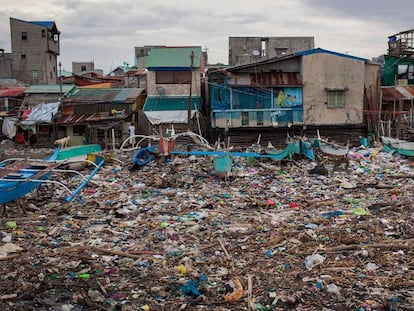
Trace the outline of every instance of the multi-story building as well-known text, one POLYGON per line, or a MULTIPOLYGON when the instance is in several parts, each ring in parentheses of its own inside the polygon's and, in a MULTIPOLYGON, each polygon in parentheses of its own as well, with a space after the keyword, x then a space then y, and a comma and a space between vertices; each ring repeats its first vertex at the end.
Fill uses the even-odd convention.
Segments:
POLYGON ((57 84, 57 60, 60 50, 60 32, 57 28, 55 22, 51 21, 25 21, 13 18, 10 19, 12 58, 12 77, 29 84, 57 84))
POLYGON ((314 37, 229 37, 229 65, 236 66, 250 63, 264 60, 276 57, 282 57, 297 52, 312 49, 314 48, 314 37))

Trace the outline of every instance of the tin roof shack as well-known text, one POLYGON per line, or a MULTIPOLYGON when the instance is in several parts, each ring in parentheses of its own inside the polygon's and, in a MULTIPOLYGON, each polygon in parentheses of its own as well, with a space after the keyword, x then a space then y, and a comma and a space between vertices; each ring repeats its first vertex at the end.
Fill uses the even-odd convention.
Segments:
POLYGON ((10 139, 14 138, 16 131, 15 124, 17 121, 18 111, 20 106, 24 99, 24 92, 26 89, 26 87, 0 87, 0 116, 1 134, 1 138, 6 138, 6 137, 10 139))
POLYGON ((30 85, 24 92, 25 96, 18 110, 17 116, 18 118, 18 124, 20 128, 29 132, 28 136, 32 136, 31 138, 32 142, 42 146, 51 146, 50 140, 55 136, 53 124, 53 120, 45 122, 43 118, 38 120, 34 120, 29 124, 22 123, 39 104, 45 104, 58 103, 67 93, 76 88, 76 85, 50 84, 46 84, 42 85, 30 85))
POLYGON ((200 46, 190 46, 186 47, 153 47, 146 60, 147 72, 147 88, 148 96, 145 103, 143 111, 148 121, 148 129, 140 128, 140 131, 148 133, 153 125, 158 125, 162 124, 167 127, 174 122, 176 129, 185 128, 189 127, 190 129, 196 127, 197 123, 195 119, 199 117, 202 103, 201 94, 202 79, 204 71, 204 57, 200 46), (190 113, 190 120, 187 119, 190 113))
MULTIPOLYGON (((405 49, 400 48, 405 45, 398 39, 394 39, 398 41, 389 42, 389 44, 395 47, 388 50, 394 55, 383 55, 383 66, 381 74, 381 102, 379 116, 379 135, 383 135, 397 137, 411 140, 413 135, 413 111, 414 105, 413 101, 414 93, 414 57, 408 52, 413 49, 407 44, 405 49), (399 48, 391 44, 395 44, 399 42, 399 48), (404 52, 408 54, 396 54, 404 52)), ((390 40, 394 40, 391 35, 390 40)))
POLYGON ((127 137, 127 129, 130 122, 136 120, 136 114, 142 107, 146 97, 145 90, 140 88, 78 88, 70 93, 63 101, 60 110, 60 115, 56 122, 59 137, 67 136, 71 137, 70 144, 75 145, 86 143, 100 143, 104 149, 114 145, 119 147, 127 137))
POLYGON ((365 89, 369 89, 373 93, 369 97, 372 102, 378 99, 379 89, 379 71, 380 65, 372 63, 365 59, 318 48, 266 60, 225 69, 228 75, 223 84, 216 83, 209 85, 212 116, 212 128, 255 128, 276 127, 287 128, 293 126, 304 127, 355 126, 360 127, 365 125, 363 116, 365 89))

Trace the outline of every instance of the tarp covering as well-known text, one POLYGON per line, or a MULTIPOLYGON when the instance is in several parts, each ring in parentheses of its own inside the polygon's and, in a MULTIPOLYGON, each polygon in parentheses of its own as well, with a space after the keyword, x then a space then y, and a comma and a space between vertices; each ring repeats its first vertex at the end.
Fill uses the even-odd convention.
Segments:
MULTIPOLYGON (((156 125, 164 123, 187 123, 187 111, 185 110, 171 110, 167 111, 144 111, 144 113, 150 122, 151 124, 156 125)), ((195 110, 191 110, 191 118, 193 118, 194 114, 199 111, 195 110)))
POLYGON ((37 123, 49 123, 51 122, 54 115, 58 112, 58 107, 59 109, 60 102, 55 102, 53 103, 42 103, 33 108, 31 112, 28 116, 27 119, 21 122, 22 125, 33 125, 37 123))
POLYGON ((2 133, 10 139, 12 139, 15 137, 16 133, 16 128, 15 123, 16 123, 18 119, 15 117, 4 117, 3 122, 2 129, 2 133))

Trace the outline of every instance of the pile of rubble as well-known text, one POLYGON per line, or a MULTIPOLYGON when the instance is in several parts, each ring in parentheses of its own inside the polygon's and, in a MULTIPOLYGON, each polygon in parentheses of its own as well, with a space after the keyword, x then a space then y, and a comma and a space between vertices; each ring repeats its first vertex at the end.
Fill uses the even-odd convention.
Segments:
POLYGON ((316 164, 304 159, 280 163, 269 160, 257 160, 252 164, 244 158, 236 158, 232 176, 222 180, 212 174, 212 163, 209 157, 176 157, 165 163, 153 162, 134 173, 128 170, 132 157, 131 153, 118 154, 114 162, 106 164, 77 200, 63 204, 59 199, 62 190, 45 185, 17 202, 28 210, 28 215, 18 216, 13 202, 9 203, 0 225, 0 303, 3 310, 414 310, 413 216, 414 176, 412 162, 372 148, 354 149, 349 154, 350 164, 347 170, 334 171, 326 164, 328 174, 310 174, 316 164))

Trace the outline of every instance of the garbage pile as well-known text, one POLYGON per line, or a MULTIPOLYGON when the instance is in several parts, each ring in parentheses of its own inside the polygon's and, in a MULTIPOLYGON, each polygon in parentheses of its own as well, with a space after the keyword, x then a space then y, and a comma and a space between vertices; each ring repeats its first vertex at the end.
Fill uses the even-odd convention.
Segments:
POLYGON ((413 220, 414 184, 413 162, 374 148, 354 148, 349 154, 349 167, 333 170, 328 160, 322 173, 314 170, 316 163, 300 158, 292 162, 277 162, 266 159, 235 158, 231 176, 219 178, 212 174, 212 162, 210 157, 178 156, 166 161, 154 161, 134 172, 128 170, 132 154, 117 154, 116 161, 105 165, 77 200, 63 204, 59 199, 62 189, 46 186, 7 206, 0 225, 0 310, 296 310, 414 310, 414 224, 413 220), (17 215, 16 203, 28 210, 26 215, 17 215))

